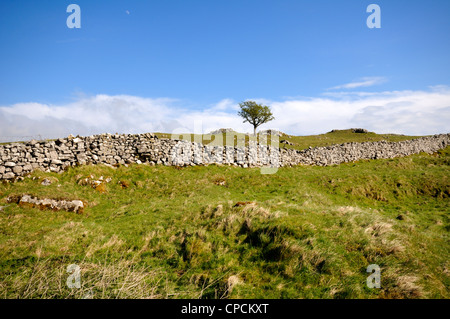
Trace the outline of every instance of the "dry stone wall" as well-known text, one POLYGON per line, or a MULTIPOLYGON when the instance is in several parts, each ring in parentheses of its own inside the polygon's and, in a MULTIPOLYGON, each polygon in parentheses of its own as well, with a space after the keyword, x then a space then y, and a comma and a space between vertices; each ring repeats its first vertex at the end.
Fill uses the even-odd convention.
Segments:
POLYGON ((309 148, 301 151, 257 144, 251 141, 247 147, 211 146, 185 141, 166 139, 160 139, 150 133, 133 135, 129 134, 116 135, 106 134, 84 137, 71 137, 50 141, 31 141, 23 143, 12 143, 0 146, 0 179, 13 179, 27 174, 37 169, 45 171, 60 172, 71 166, 89 164, 101 164, 112 165, 138 163, 148 163, 152 165, 168 165, 185 166, 203 165, 213 163, 246 167, 254 167, 267 166, 276 167, 300 165, 317 165, 324 166, 365 159, 391 158, 410 155, 421 152, 432 153, 450 145, 450 134, 444 134, 398 142, 381 142, 348 143, 324 147, 309 148))
POLYGON ((323 147, 310 148, 305 150, 297 151, 290 150, 288 155, 283 156, 283 165, 315 165, 324 166, 344 163, 345 162, 351 162, 364 159, 384 159, 407 156, 423 152, 431 154, 450 145, 450 134, 442 134, 433 136, 398 142, 388 142, 384 141, 355 143, 348 143, 323 147))

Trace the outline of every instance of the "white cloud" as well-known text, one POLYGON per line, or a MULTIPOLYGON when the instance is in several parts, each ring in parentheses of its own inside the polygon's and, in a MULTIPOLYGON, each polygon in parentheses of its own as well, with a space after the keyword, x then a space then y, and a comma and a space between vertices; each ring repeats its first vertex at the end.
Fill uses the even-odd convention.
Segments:
MULTIPOLYGON (((107 132, 112 133, 174 132, 181 133, 189 132, 206 133, 219 128, 232 128, 241 132, 252 132, 252 127, 237 115, 238 103, 230 99, 224 99, 201 110, 191 110, 185 107, 181 107, 182 101, 165 98, 155 99, 123 95, 97 95, 90 97, 81 97, 74 102, 63 105, 51 105, 36 103, 22 103, 6 106, 0 106, 0 141, 30 139, 39 135, 44 138, 62 137, 72 134, 87 135, 107 132)), ((391 91, 375 93, 359 92, 339 92, 329 93, 319 98, 304 98, 291 100, 273 101, 264 100, 264 104, 271 106, 276 120, 263 125, 259 129, 278 129, 290 134, 300 135, 324 133, 333 129, 342 129, 354 127, 361 127, 380 133, 395 133, 413 135, 424 135, 450 132, 450 88, 445 86, 437 86, 424 91, 391 91)))
POLYGON ((439 90, 432 89, 427 91, 392 91, 376 93, 338 94, 334 97, 319 98, 272 103, 276 119, 274 124, 288 131, 303 134, 312 134, 321 133, 334 129, 340 129, 354 127, 362 127, 380 133, 392 133, 416 135, 424 135, 450 132, 450 88, 439 87, 439 90), (296 117, 296 121, 291 120, 296 117))
POLYGON ((239 108, 237 103, 236 103, 231 99, 223 99, 214 105, 210 106, 210 110, 213 111, 237 111, 239 108))
POLYGON ((172 125, 181 125, 171 123, 171 116, 178 113, 178 108, 174 105, 177 100, 167 99, 153 99, 122 95, 113 96, 103 95, 98 95, 92 97, 82 98, 74 102, 64 105, 50 105, 35 103, 21 103, 10 106, 0 107, 0 139, 5 140, 4 136, 35 136, 39 135, 50 138, 73 134, 88 135, 106 132, 113 133, 135 133, 155 131, 163 131, 172 125))
POLYGON ((360 80, 353 82, 341 85, 336 86, 329 89, 329 90, 340 89, 353 89, 361 87, 367 87, 377 85, 387 81, 385 80, 388 80, 384 77, 365 77, 360 80))

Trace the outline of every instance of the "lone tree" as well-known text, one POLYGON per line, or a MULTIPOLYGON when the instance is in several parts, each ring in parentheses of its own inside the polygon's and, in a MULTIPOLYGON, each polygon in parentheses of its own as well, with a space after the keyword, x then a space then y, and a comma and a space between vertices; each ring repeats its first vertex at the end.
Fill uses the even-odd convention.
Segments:
POLYGON ((244 118, 244 123, 247 122, 254 126, 254 134, 256 137, 256 128, 262 124, 266 123, 274 119, 273 115, 269 107, 261 104, 257 104, 256 102, 252 101, 246 101, 239 104, 241 109, 237 114, 243 118, 244 118))

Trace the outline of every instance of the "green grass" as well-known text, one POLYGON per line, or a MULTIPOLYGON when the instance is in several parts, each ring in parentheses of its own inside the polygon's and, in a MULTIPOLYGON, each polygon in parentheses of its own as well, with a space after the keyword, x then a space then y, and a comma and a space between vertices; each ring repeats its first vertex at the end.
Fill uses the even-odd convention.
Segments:
POLYGON ((215 165, 180 168, 161 166, 133 165, 128 167, 84 166, 73 168, 61 174, 36 172, 19 182, 0 184, 0 206, 6 206, 0 213, 0 298, 79 298, 90 295, 96 298, 420 298, 449 298, 449 245, 450 147, 433 155, 421 154, 398 159, 363 161, 327 167, 303 167, 281 168, 274 175, 261 175, 260 170, 215 165), (80 199, 89 203, 83 214, 39 210, 6 203, 6 197, 25 193, 41 197, 80 199), (366 285, 368 264, 378 264, 381 268, 381 289, 369 289, 366 285), (66 285, 68 274, 66 269, 71 263, 81 266, 81 289, 69 289, 66 285), (90 175, 111 177, 112 181, 97 190, 79 181, 90 175), (54 181, 49 187, 39 184, 44 177, 54 181), (237 202, 253 202, 247 205, 235 207, 237 202))

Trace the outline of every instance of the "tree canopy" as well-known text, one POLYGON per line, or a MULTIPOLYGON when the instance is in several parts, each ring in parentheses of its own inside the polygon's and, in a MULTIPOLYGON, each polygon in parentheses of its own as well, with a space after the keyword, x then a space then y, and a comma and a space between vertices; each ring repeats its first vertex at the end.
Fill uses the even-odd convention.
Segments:
POLYGON ((274 117, 271 111, 269 106, 265 106, 257 103, 253 101, 246 101, 238 104, 241 109, 237 114, 244 119, 244 123, 247 122, 253 125, 254 130, 254 134, 256 137, 256 129, 257 127, 274 119, 274 117))

